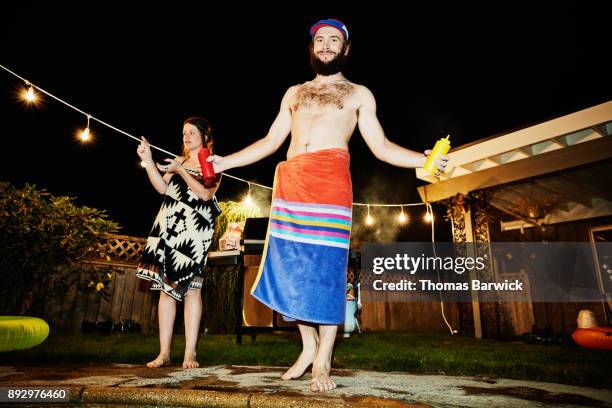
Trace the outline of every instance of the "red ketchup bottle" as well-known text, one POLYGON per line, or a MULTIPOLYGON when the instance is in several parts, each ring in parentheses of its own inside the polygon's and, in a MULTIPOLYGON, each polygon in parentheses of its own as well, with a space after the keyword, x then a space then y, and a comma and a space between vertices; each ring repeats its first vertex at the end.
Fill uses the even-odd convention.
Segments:
POLYGON ((207 189, 215 186, 218 181, 220 177, 214 173, 214 168, 212 162, 208 162, 207 159, 210 155, 210 151, 206 148, 200 146, 200 150, 198 152, 198 157, 201 167, 204 185, 207 189))

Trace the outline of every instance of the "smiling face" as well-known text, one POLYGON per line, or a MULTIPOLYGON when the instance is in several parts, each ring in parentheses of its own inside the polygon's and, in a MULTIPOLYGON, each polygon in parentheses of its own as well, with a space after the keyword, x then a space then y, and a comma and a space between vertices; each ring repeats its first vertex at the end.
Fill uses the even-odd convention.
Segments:
POLYGON ((341 31, 333 27, 326 26, 319 29, 313 38, 313 52, 322 62, 326 63, 330 62, 343 51, 344 39, 343 35, 341 31))
POLYGON ((183 127, 183 142, 185 149, 189 150, 193 150, 198 149, 203 143, 202 135, 196 126, 189 123, 185 123, 183 127))
POLYGON ((324 75, 332 75, 339 72, 344 68, 349 50, 348 44, 344 41, 344 37, 341 31, 333 27, 326 26, 318 29, 313 38, 310 48, 310 64, 317 74, 324 75))

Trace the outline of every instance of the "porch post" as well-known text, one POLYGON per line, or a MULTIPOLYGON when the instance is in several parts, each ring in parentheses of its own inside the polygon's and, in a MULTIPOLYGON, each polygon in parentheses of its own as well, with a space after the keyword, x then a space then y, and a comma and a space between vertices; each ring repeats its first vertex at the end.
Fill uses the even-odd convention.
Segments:
MULTIPOLYGON (((498 281, 493 263, 493 260, 490 247, 491 237, 490 239, 488 208, 492 193, 486 189, 474 191, 470 193, 470 200, 472 217, 473 237, 475 256, 485 259, 485 268, 479 271, 479 277, 474 275, 474 278, 492 282, 498 281)), ((500 338, 502 333, 501 327, 504 319, 504 314, 498 302, 486 302, 479 305, 479 309, 481 321, 484 321, 484 336, 487 338, 500 338)))
MULTIPOLYGON (((471 207, 462 194, 458 193, 455 197, 451 198, 449 212, 452 228, 453 242, 458 243, 462 243, 473 242, 474 235, 472 226, 471 207)), ((477 292, 471 291, 471 297, 474 331, 475 338, 482 339, 482 329, 480 311, 480 305, 477 292)), ((470 279, 475 278, 473 270, 470 270, 470 279)), ((471 253, 473 246, 466 246, 471 253)), ((465 254, 469 256, 474 256, 474 254, 465 254)))

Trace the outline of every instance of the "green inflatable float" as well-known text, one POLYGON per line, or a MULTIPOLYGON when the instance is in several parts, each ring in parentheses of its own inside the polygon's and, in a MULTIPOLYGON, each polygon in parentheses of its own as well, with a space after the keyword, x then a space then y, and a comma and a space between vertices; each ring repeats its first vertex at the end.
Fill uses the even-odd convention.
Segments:
POLYGON ((0 352, 12 351, 25 349, 33 347, 43 342, 49 336, 49 326, 45 321, 39 318, 22 316, 0 316, 0 352))

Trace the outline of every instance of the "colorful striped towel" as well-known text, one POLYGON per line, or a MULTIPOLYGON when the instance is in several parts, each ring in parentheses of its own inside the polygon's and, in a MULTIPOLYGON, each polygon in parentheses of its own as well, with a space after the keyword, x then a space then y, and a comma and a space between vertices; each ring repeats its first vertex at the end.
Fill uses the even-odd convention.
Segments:
POLYGON ((321 324, 343 324, 345 316, 345 297, 346 275, 352 216, 352 188, 349 168, 350 156, 345 149, 333 148, 298 155, 279 164, 276 169, 270 218, 261 265, 251 293, 258 300, 290 319, 321 324))

